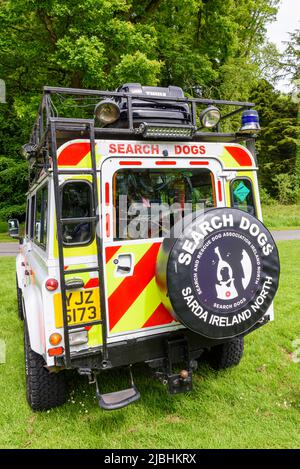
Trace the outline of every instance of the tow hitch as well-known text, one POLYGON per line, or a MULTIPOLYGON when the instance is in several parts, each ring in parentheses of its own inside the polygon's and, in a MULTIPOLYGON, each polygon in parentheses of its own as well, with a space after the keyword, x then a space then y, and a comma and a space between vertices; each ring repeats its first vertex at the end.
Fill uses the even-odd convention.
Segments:
POLYGON ((89 384, 95 384, 96 388, 96 396, 100 407, 105 410, 116 410, 124 407, 140 399, 140 394, 136 387, 134 383, 131 365, 129 367, 130 383, 130 387, 119 391, 103 394, 100 391, 97 376, 92 370, 86 370, 82 369, 78 371, 81 374, 87 375, 89 380, 89 384))
POLYGON ((184 393, 192 390, 192 373, 197 368, 197 364, 196 360, 190 360, 189 355, 188 343, 187 343, 186 339, 177 339, 173 340, 168 340, 166 344, 167 346, 167 359, 160 362, 159 367, 163 369, 154 373, 155 378, 159 380, 163 384, 168 386, 168 390, 170 394, 184 393), (182 363, 184 367, 178 374, 173 372, 174 364, 182 363))

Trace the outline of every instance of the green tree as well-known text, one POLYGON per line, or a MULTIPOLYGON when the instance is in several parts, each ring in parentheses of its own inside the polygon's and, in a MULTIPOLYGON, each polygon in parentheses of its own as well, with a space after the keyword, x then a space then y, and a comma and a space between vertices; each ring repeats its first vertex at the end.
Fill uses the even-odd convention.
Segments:
POLYGON ((298 130, 297 121, 297 105, 291 101, 291 96, 282 94, 274 89, 274 86, 269 83, 265 80, 261 80, 255 87, 251 95, 251 100, 256 103, 256 108, 259 113, 262 130, 257 142, 258 156, 258 160, 260 168, 260 179, 261 183, 273 197, 279 197, 280 186, 274 180, 274 176, 280 174, 295 175, 297 134, 298 130))
MULTIPOLYGON (((294 32, 290 34, 290 40, 288 44, 284 55, 285 59, 283 66, 287 73, 291 76, 294 83, 295 91, 294 89, 293 98, 294 102, 298 105, 298 117, 297 115, 299 130, 300 128, 300 28, 294 32)), ((298 134, 296 154, 295 173, 298 186, 300 189, 300 129, 298 134)))
MULTIPOLYGON (((5 79, 7 87, 7 104, 0 104, 0 154, 16 162, 21 161, 18 150, 28 139, 37 109, 43 85, 112 89, 125 82, 139 82, 150 85, 167 85, 172 84, 180 86, 188 93, 192 93, 195 86, 202 89, 205 96, 226 99, 248 99, 253 83, 259 75, 259 67, 254 60, 265 37, 266 24, 274 18, 280 0, 53 0, 0 0, 0 77, 5 79)), ((15 204, 9 195, 6 204, 15 204)), ((24 185, 20 185, 20 193, 24 191, 24 185)))

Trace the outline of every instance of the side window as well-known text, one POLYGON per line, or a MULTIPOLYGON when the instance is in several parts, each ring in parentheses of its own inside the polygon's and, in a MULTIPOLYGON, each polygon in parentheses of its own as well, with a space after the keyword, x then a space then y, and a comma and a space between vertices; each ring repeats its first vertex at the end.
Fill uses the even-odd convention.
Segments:
POLYGON ((251 180, 247 178, 237 178, 232 181, 230 186, 231 190, 231 205, 236 208, 242 210, 255 216, 256 214, 254 198, 253 188, 251 180))
POLYGON ((47 227, 48 205, 48 186, 44 186, 38 190, 36 194, 35 220, 34 229, 34 239, 36 243, 41 245, 41 247, 46 248, 47 240, 47 227))
POLYGON ((62 225, 63 241, 66 246, 88 244, 92 241, 94 234, 94 225, 92 221, 85 221, 84 219, 92 216, 93 209, 92 204, 92 186, 86 181, 69 181, 64 184, 62 188, 62 219, 70 219, 70 221, 64 221, 62 225))

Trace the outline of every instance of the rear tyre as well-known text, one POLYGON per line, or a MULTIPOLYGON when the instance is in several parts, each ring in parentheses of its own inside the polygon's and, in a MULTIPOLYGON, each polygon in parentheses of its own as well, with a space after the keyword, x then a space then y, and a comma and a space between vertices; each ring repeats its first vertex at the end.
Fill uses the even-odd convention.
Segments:
POLYGON ((208 355, 208 361, 211 366, 216 370, 220 370, 232 367, 238 365, 242 358, 244 350, 244 337, 237 337, 231 341, 214 347, 211 349, 208 355))
POLYGON ((45 362, 42 356, 33 351, 30 346, 29 338, 27 328, 25 322, 24 335, 25 363, 26 379, 26 395, 28 403, 33 410, 38 411, 47 410, 65 403, 67 395, 66 392, 66 387, 65 376, 63 372, 55 373, 50 373, 45 367, 45 362))
POLYGON ((18 311, 18 315, 19 319, 23 321, 24 319, 23 305, 22 294, 22 290, 19 288, 18 283, 17 274, 16 276, 16 285, 17 295, 18 311))

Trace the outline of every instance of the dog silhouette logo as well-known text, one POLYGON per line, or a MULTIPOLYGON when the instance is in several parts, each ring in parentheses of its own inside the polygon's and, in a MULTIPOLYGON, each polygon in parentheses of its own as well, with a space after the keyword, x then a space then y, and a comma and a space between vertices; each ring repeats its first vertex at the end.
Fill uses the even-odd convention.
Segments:
MULTIPOLYGON (((223 259, 218 246, 214 250, 214 251, 218 258, 216 275, 217 279, 217 283, 215 285, 218 300, 231 300, 237 298, 243 292, 238 292, 234 275, 234 272, 232 267, 228 261, 223 259)), ((240 283, 245 291, 251 279, 252 271, 252 264, 249 256, 247 252, 243 248, 240 262, 243 274, 243 276, 240 283)), ((231 253, 227 253, 228 258, 231 253)))

